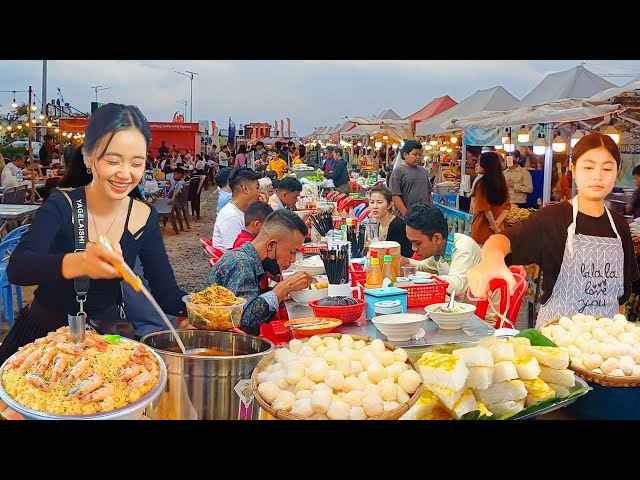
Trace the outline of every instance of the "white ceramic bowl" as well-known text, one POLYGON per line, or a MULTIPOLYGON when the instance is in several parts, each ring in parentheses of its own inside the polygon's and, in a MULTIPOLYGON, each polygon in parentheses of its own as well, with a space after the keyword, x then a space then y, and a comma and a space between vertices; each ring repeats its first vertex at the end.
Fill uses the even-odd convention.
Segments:
POLYGON ((408 314, 400 314, 380 315, 372 318, 371 321, 375 326, 390 342, 397 341, 405 341, 409 340, 418 332, 425 322, 425 316, 421 314, 408 314))
POLYGON ((312 301, 319 300, 328 296, 328 288, 324 288, 322 289, 310 289, 298 291, 294 291, 290 292, 291 298, 296 302, 303 305, 308 305, 312 301))
POLYGON ((319 275, 325 273, 325 269, 324 264, 317 265, 315 264, 307 264, 303 261, 304 262, 298 262, 294 263, 296 271, 301 271, 306 272, 312 275, 319 275))
POLYGON ((448 302, 438 303, 429 305, 424 308, 427 313, 429 313, 429 318, 433 320, 438 325, 440 329, 447 330, 454 330, 461 329, 464 324, 470 319, 475 312, 477 306, 469 304, 456 302, 456 306, 462 306, 466 309, 462 312, 450 313, 438 312, 432 311, 438 307, 447 307, 448 302))

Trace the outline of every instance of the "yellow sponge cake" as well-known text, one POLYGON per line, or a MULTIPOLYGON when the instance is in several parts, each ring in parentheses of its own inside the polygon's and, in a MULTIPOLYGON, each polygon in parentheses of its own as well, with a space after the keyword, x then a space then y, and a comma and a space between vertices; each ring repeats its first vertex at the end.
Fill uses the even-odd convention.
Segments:
POLYGON ((514 364, 516 368, 520 379, 536 379, 539 375, 541 370, 537 358, 531 356, 526 357, 519 357, 514 360, 514 364))
POLYGON ((530 354, 535 357, 541 365, 557 369, 566 369, 569 365, 569 354, 567 349, 560 347, 538 346, 531 346, 529 349, 530 354))
POLYGON ((517 400, 524 399, 527 395, 527 391, 522 380, 510 380, 505 382, 496 383, 483 390, 476 390, 476 394, 479 400, 480 401, 486 404, 506 401, 511 400, 517 400))
POLYGON ((556 396, 555 391, 541 379, 539 378, 534 380, 524 380, 523 382, 528 393, 525 403, 527 407, 528 406, 533 405, 539 402, 556 396))
POLYGON ((492 352, 486 348, 480 347, 472 347, 470 348, 465 348, 454 350, 452 353, 462 358, 467 367, 481 366, 490 367, 494 364, 492 352))
POLYGON ((425 387, 433 393, 447 409, 451 410, 455 405, 465 391, 466 390, 462 389, 455 390, 438 385, 434 384, 425 384, 425 387))
POLYGON ((467 388, 462 395, 450 410, 453 417, 458 419, 462 416, 467 413, 478 409, 478 405, 472 389, 467 388))
POLYGON ((425 352, 418 361, 422 377, 425 385, 430 384, 438 385, 455 391, 460 390, 464 387, 469 371, 463 360, 458 355, 442 354, 435 352, 425 352))
POLYGON ((541 372, 539 377, 546 382, 555 384, 567 387, 571 387, 575 386, 575 376, 572 370, 564 369, 560 369, 550 368, 543 365, 541 368, 541 372))

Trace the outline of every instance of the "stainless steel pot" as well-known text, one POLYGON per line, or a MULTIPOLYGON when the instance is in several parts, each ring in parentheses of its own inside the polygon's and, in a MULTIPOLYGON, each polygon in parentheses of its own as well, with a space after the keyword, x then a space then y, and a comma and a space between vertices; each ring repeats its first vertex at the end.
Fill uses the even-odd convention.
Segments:
POLYGON ((207 420, 238 419, 258 419, 259 407, 253 396, 251 388, 251 374, 261 359, 274 349, 273 343, 263 338, 223 331, 191 330, 179 330, 178 333, 187 350, 187 355, 182 354, 171 332, 165 331, 149 334, 142 338, 141 342, 156 351, 166 364, 168 373, 168 379, 165 391, 146 409, 146 415, 153 419, 200 419, 207 420))

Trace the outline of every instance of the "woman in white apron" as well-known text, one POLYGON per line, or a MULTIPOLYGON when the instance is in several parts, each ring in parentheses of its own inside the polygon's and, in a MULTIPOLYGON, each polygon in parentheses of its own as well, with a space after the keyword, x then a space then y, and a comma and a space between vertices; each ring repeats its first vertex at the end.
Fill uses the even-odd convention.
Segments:
POLYGON ((640 278, 629 227, 623 217, 605 207, 604 200, 613 188, 621 160, 617 145, 609 136, 598 133, 583 136, 574 148, 572 170, 579 194, 571 200, 544 207, 526 220, 491 237, 483 247, 481 262, 467 273, 471 292, 476 296, 484 299, 490 279, 503 278, 513 291, 516 281, 506 265, 504 257, 511 253, 512 264, 524 265, 537 262, 543 273, 542 304, 536 322, 536 329, 547 320, 577 313, 609 317, 622 312, 631 292, 631 282, 640 278))

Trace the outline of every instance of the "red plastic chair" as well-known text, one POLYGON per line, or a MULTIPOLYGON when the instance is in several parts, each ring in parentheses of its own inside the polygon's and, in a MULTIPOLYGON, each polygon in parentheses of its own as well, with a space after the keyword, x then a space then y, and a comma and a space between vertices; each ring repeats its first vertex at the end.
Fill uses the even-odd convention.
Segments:
POLYGON ((337 207, 339 211, 349 210, 353 205, 353 198, 349 196, 345 197, 339 201, 337 207))
POLYGON ((502 319, 498 316, 495 326, 496 329, 505 327, 515 328, 515 326, 521 305, 528 288, 528 283, 526 279, 526 270, 521 266, 511 266, 509 268, 518 283, 513 295, 510 295, 505 281, 501 279, 493 279, 489 284, 489 291, 486 299, 478 300, 472 297, 471 299, 477 301, 475 314, 480 318, 485 319, 489 304, 489 300, 496 289, 500 290, 500 307, 498 311, 502 313, 506 311, 505 315, 512 325, 505 325, 502 319))
POLYGON ((203 238, 202 237, 198 239, 206 252, 207 246, 211 247, 212 245, 212 243, 211 239, 203 238))
POLYGON ((340 193, 334 190, 328 193, 327 192, 326 199, 329 201, 335 201, 334 198, 335 197, 340 193))
POLYGON ((210 265, 213 266, 214 266, 219 259, 219 257, 211 257, 209 260, 210 265))
POLYGON ((219 258, 223 256, 224 252, 212 246, 206 246, 205 249, 206 252, 213 257, 215 257, 219 258))

